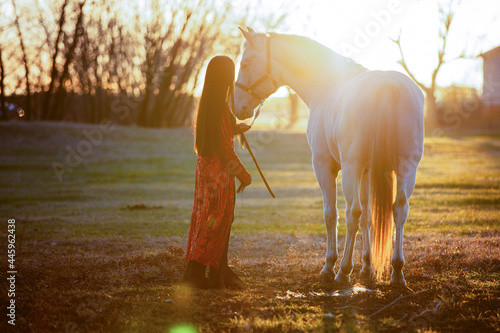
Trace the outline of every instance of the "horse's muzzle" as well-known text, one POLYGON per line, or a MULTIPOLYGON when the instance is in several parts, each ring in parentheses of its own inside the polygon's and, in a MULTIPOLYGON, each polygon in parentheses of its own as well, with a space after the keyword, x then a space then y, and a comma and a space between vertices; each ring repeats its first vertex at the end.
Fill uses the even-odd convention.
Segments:
POLYGON ((252 109, 247 109, 243 108, 240 112, 236 112, 236 115, 239 120, 244 120, 252 117, 254 113, 254 110, 252 109))

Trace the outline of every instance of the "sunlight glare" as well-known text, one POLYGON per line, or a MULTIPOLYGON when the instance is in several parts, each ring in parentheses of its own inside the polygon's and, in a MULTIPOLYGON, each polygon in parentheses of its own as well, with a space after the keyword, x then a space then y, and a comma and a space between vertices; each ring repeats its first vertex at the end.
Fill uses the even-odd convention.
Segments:
POLYGON ((178 325, 172 328, 167 332, 169 333, 195 333, 199 332, 197 330, 194 326, 188 324, 184 324, 182 325, 178 325))
MULTIPOLYGON (((290 25, 288 31, 281 32, 307 36, 323 44, 339 54, 349 57, 370 70, 394 70, 406 73, 399 63, 400 57, 398 47, 391 41, 400 34, 406 62, 416 77, 426 85, 430 84, 431 75, 437 63, 437 52, 439 45, 439 22, 437 2, 431 1, 385 0, 362 1, 318 0, 311 3, 301 2, 300 9, 289 16, 290 25)), ((475 56, 481 53, 499 45, 500 35, 500 22, 494 14, 498 11, 498 2, 494 0, 463 0, 457 10, 452 26, 445 56, 446 60, 452 60, 444 65, 437 78, 438 86, 447 86, 453 84, 462 84, 479 88, 482 84, 482 60, 475 56), (467 58, 457 60, 462 52, 466 54, 467 58)))

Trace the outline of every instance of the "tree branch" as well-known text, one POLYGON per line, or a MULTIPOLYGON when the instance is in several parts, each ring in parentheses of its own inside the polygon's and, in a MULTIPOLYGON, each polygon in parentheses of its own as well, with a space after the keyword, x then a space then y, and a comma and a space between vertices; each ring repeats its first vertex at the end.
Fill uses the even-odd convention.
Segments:
POLYGON ((404 58, 404 57, 401 45, 401 34, 399 34, 397 39, 391 39, 398 47, 400 52, 401 58, 398 62, 404 69, 410 77, 420 88, 426 92, 430 90, 430 88, 426 86, 422 83, 416 79, 416 78, 413 74, 408 67, 404 58))
POLYGON ((426 309, 422 312, 416 315, 409 319, 409 323, 410 322, 414 320, 419 317, 428 312, 433 312, 437 311, 440 306, 442 302, 440 302, 434 307, 436 308, 428 308, 426 309))
POLYGON ((368 316, 365 318, 368 319, 380 313, 391 306, 398 302, 399 300, 410 297, 414 296, 428 290, 424 289, 408 295, 404 296, 401 294, 397 299, 385 306, 368 316))
POLYGON ((3 64, 2 53, 2 48, 0 45, 0 111, 2 114, 2 119, 0 120, 8 120, 7 109, 6 105, 5 104, 5 95, 4 84, 5 72, 3 64))

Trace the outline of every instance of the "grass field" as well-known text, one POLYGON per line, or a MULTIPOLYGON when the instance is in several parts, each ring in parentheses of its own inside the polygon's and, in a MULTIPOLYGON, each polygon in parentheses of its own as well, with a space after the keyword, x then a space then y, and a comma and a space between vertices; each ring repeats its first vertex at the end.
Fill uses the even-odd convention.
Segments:
MULTIPOLYGON (((500 331, 500 134, 465 134, 426 139, 424 158, 420 165, 404 241, 406 262, 405 271, 408 289, 392 289, 386 280, 371 286, 363 286, 358 278, 361 262, 358 244, 352 285, 344 287, 318 281, 326 249, 321 196, 311 165, 311 154, 304 134, 281 131, 252 131, 247 136, 277 197, 271 200, 246 151, 237 150, 255 181, 238 199, 230 244, 229 262, 249 287, 243 291, 191 290, 179 284, 185 265, 183 261, 191 212, 196 157, 192 151, 192 135, 189 129, 158 130, 120 127, 99 134, 97 126, 50 123, 2 123, 0 127, 0 213, 2 220, 0 260, 2 271, 0 297, 3 310, 0 331, 57 332, 194 332, 308 331, 319 332, 422 331, 500 331), (8 219, 15 219, 16 329, 7 324, 8 286, 5 278, 9 269, 7 253, 8 219), (84 152, 80 162, 67 150, 84 152), (59 167, 59 179, 53 167, 54 161, 59 167)), ((342 253, 345 230, 344 212, 345 206, 339 186, 339 240, 342 253)))

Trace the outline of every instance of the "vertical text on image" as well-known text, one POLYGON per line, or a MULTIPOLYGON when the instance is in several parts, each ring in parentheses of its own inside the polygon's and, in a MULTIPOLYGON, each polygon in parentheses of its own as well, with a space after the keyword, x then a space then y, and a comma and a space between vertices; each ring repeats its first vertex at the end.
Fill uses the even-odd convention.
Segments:
POLYGON ((16 314, 15 294, 16 290, 16 276, 17 272, 15 264, 16 259, 15 246, 16 239, 15 236, 16 223, 15 219, 8 219, 8 225, 7 229, 8 241, 7 249, 8 263, 7 277, 8 285, 7 294, 9 301, 7 308, 7 317, 9 318, 8 323, 15 326, 16 314))

